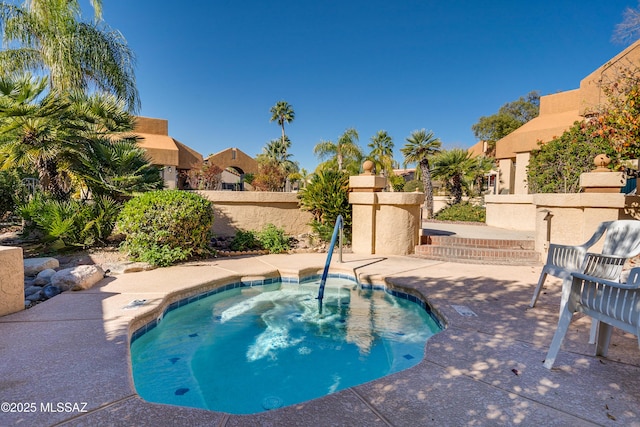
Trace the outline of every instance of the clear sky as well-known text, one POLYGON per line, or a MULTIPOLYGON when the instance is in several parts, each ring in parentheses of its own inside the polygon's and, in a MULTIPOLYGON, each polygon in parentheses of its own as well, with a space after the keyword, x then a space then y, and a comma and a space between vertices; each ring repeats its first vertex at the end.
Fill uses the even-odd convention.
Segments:
POLYGON ((206 156, 233 146, 255 157, 269 141, 280 136, 278 123, 270 122, 270 108, 281 99, 292 104, 296 119, 286 127, 294 160, 311 172, 319 162, 312 149, 321 139, 335 141, 348 128, 355 127, 360 136, 360 145, 366 153, 370 138, 379 130, 386 130, 394 140, 397 161, 404 162, 399 151, 411 131, 425 127, 441 139, 445 148, 467 148, 477 142, 470 127, 482 116, 495 114, 499 107, 536 89, 542 95, 578 88, 580 80, 626 47, 610 41, 612 34, 626 7, 638 7, 638 0, 539 0, 529 1, 507 0, 270 0, 193 0, 182 2, 163 0, 104 0, 104 20, 122 33, 137 56, 137 81, 142 101, 141 116, 169 119, 169 134, 206 156))

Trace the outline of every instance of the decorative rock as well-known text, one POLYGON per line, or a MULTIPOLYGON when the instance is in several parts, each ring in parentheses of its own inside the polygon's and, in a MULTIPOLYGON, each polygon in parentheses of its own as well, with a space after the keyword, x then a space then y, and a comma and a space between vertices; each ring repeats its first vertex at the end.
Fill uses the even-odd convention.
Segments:
POLYGON ((38 273, 33 283, 35 285, 42 286, 47 284, 50 283, 51 278, 56 272, 55 270, 51 269, 47 269, 38 273))
POLYGON ((43 299, 42 291, 38 291, 38 292, 32 294, 26 297, 26 300, 34 302, 43 299))
POLYGON ((40 272, 47 269, 54 269, 59 267, 59 263, 56 258, 48 257, 41 258, 34 258, 24 259, 24 276, 35 276, 40 272))
POLYGON ((81 290, 90 288, 104 277, 104 271, 99 266, 93 265, 84 265, 65 269, 56 272, 51 279, 51 284, 57 287, 62 291, 73 290, 81 290))
POLYGON ((112 274, 121 274, 152 270, 157 267, 145 262, 123 262, 121 263, 115 263, 103 264, 102 266, 107 272, 107 270, 112 274))
POLYGON ((28 296, 36 293, 41 291, 43 288, 40 286, 30 286, 25 289, 25 296, 28 296))
POLYGON ((47 299, 49 299, 61 293, 62 292, 60 288, 56 286, 52 285, 46 285, 42 290, 42 295, 47 299))

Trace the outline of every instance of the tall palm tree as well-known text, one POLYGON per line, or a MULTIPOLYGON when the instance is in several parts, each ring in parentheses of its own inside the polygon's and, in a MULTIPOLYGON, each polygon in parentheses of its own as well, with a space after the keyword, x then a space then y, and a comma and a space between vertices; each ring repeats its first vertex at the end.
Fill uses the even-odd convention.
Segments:
POLYGON ((453 199, 453 204, 459 204, 462 199, 463 187, 468 187, 468 181, 472 180, 477 164, 477 160, 473 159, 468 151, 459 148, 455 148, 451 150, 445 150, 433 158, 433 177, 444 181, 453 199))
POLYGON ((270 121, 276 121, 281 126, 282 132, 282 136, 281 140, 283 145, 285 144, 285 130, 284 123, 290 124, 295 118, 295 113, 292 107, 288 102, 284 101, 278 101, 270 110, 272 116, 270 121))
POLYGON ((125 101, 130 112, 139 109, 140 102, 135 80, 134 67, 135 59, 122 34, 109 28, 101 19, 102 0, 91 0, 95 13, 95 22, 81 22, 81 10, 78 0, 28 0, 21 7, 7 2, 0 2, 0 21, 3 43, 10 48, 0 51, 0 72, 4 75, 31 71, 48 73, 50 88, 61 92, 72 90, 84 91, 94 89, 114 94, 120 99, 125 101))
POLYGON ((379 130, 370 140, 371 142, 367 145, 371 150, 368 156, 369 159, 374 162, 377 173, 384 171, 386 176, 391 176, 395 167, 398 163, 393 160, 393 152, 394 144, 392 139, 385 130, 379 130))
POLYGON ((358 162, 362 159, 362 152, 360 148, 357 144, 359 137, 355 128, 349 128, 339 137, 337 143, 333 143, 332 141, 322 141, 314 147, 314 154, 321 159, 329 158, 337 160, 337 167, 338 171, 342 171, 346 160, 350 160, 358 162))
POLYGON ((421 129, 412 132, 410 136, 406 138, 407 143, 401 150, 405 159, 405 164, 412 163, 417 163, 420 168, 425 194, 425 209, 427 212, 427 219, 433 219, 433 187, 429 162, 429 158, 438 153, 441 147, 441 141, 436 137, 432 131, 428 131, 421 129))

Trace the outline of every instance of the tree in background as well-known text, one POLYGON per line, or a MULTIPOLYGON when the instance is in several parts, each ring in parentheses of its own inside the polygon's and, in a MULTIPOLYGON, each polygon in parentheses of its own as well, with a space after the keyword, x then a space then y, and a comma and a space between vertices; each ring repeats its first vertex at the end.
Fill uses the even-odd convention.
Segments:
POLYGON ((299 168, 297 163, 291 160, 292 155, 287 151, 290 147, 291 143, 287 137, 285 137, 284 143, 279 139, 272 140, 263 148, 263 152, 255 158, 258 162, 259 170, 252 183, 258 190, 265 191, 281 191, 285 188, 286 182, 289 177, 295 178, 294 176, 298 171, 299 168))
POLYGON ((640 38, 640 1, 638 8, 627 7, 623 13, 623 21, 616 25, 612 38, 613 41, 625 44, 631 44, 640 38))
POLYGON ((397 167, 397 163, 393 158, 393 152, 394 144, 391 136, 384 130, 380 130, 373 136, 372 136, 368 145, 370 149, 367 159, 371 160, 374 163, 376 171, 379 174, 383 172, 388 177, 393 176, 393 169, 397 167))
POLYGON ((222 181, 222 174, 223 170, 215 164, 203 163, 201 167, 197 169, 190 169, 187 174, 186 181, 191 189, 204 190, 216 190, 220 189, 222 181))
POLYGON ((425 195, 425 200, 424 205, 427 215, 427 219, 432 219, 434 214, 433 187, 429 162, 430 158, 439 152, 442 144, 440 140, 436 138, 433 132, 422 129, 411 132, 410 136, 406 138, 407 143, 401 150, 405 159, 405 165, 409 163, 417 163, 420 169, 425 195))
POLYGON ((432 172, 433 178, 443 181, 452 198, 452 204, 457 204, 462 201, 463 189, 468 189, 472 181, 474 172, 477 166, 476 160, 472 158, 470 153, 466 150, 455 148, 450 150, 444 150, 434 157, 432 164, 433 170, 432 172))
POLYGON ((125 102, 129 111, 137 111, 140 103, 135 81, 134 66, 135 61, 133 53, 120 33, 111 29, 101 20, 102 10, 102 0, 91 0, 95 13, 95 23, 81 22, 81 9, 78 0, 30 0, 19 6, 6 2, 0 2, 0 19, 4 45, 9 47, 0 52, 0 72, 5 76, 18 73, 45 71, 49 76, 49 82, 51 89, 59 91, 79 90, 86 91, 94 87, 101 91, 114 94, 125 102))
POLYGON ((487 143, 487 155, 495 156, 495 145, 497 141, 514 131, 525 123, 538 116, 539 110, 540 96, 536 91, 532 91, 525 97, 521 97, 517 100, 503 105, 495 115, 480 117, 479 121, 471 127, 477 139, 487 143))
POLYGON ((593 170, 594 166, 593 161, 596 155, 603 153, 615 158, 616 153, 608 138, 604 135, 600 135, 598 121, 587 121, 585 122, 577 122, 559 137, 543 144, 539 142, 540 148, 531 152, 531 156, 527 170, 527 182, 530 193, 575 193, 580 192, 579 180, 580 174, 593 170))
POLYGON ((324 166, 324 168, 331 167, 334 162, 337 170, 342 171, 346 169, 351 173, 357 173, 360 169, 360 164, 362 161, 362 151, 357 143, 359 138, 358 132, 353 128, 349 128, 339 137, 336 143, 329 141, 322 141, 314 147, 314 154, 320 159, 329 159, 324 166))
POLYGON ((276 121, 281 127, 282 131, 282 135, 281 140, 284 146, 286 137, 284 123, 290 124, 295 118, 295 113, 291 105, 284 101, 278 101, 270 110, 272 116, 270 121, 276 121))

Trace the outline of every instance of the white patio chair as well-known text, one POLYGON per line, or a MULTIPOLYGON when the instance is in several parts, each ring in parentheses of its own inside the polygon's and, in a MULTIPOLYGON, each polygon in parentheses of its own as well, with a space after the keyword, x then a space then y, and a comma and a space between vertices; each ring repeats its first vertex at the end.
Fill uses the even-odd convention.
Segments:
MULTIPOLYGON (((547 276, 551 275, 563 279, 563 284, 560 308, 561 313, 567 301, 571 286, 571 273, 580 273, 608 280, 619 281, 624 264, 628 259, 640 254, 640 221, 634 220, 618 220, 605 222, 600 224, 591 238, 584 244, 575 246, 550 244, 547 260, 543 268, 529 307, 534 307, 547 276), (601 254, 587 252, 589 248, 597 243, 605 235, 604 245, 601 254)), ((596 338, 597 322, 593 321, 589 342, 594 343, 596 338)))
POLYGON ((598 341, 596 347, 596 355, 606 357, 611 337, 612 327, 616 327, 638 336, 638 344, 640 348, 640 268, 636 267, 631 270, 626 284, 615 282, 577 273, 573 275, 568 300, 562 311, 555 334, 544 362, 546 368, 551 369, 555 360, 574 313, 581 312, 599 322, 598 341))

